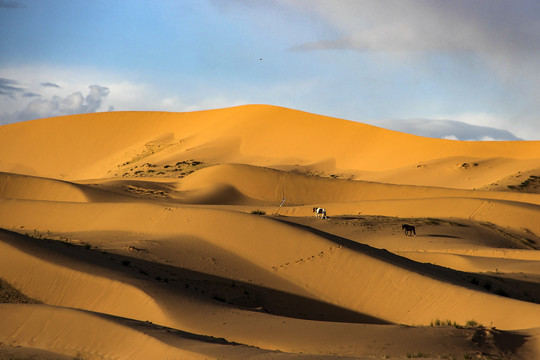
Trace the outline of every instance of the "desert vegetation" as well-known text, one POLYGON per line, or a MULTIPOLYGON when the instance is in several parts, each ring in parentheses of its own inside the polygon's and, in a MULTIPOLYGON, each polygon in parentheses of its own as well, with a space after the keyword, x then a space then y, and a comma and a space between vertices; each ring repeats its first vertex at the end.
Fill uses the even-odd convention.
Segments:
POLYGON ((179 161, 174 164, 155 164, 147 162, 142 164, 134 163, 130 163, 128 167, 124 165, 124 172, 120 175, 123 177, 133 177, 172 178, 181 178, 209 165, 201 161, 190 159, 192 160, 187 160, 179 161))

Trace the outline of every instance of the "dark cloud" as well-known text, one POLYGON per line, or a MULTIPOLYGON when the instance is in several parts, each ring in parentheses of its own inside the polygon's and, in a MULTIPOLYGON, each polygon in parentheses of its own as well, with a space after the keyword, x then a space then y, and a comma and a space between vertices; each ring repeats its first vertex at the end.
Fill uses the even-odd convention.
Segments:
MULTIPOLYGON (((498 126, 509 129, 525 138, 540 131, 538 116, 540 112, 540 73, 537 68, 540 61, 540 1, 522 0, 361 0, 342 0, 333 2, 322 0, 278 0, 280 5, 302 10, 313 17, 330 31, 312 34, 292 49, 299 51, 332 51, 336 57, 348 50, 360 52, 363 60, 370 65, 376 65, 376 69, 389 69, 388 73, 395 73, 397 78, 404 74, 404 82, 411 85, 413 79, 418 83, 435 84, 434 88, 447 92, 445 99, 454 99, 456 109, 448 110, 452 100, 441 99, 437 109, 434 105, 430 111, 437 118, 445 114, 478 111, 495 114, 505 119, 498 126), (474 105, 471 97, 463 95, 477 87, 479 101, 474 105), (448 81, 443 77, 452 72, 456 75, 448 81)), ((412 92, 403 93, 402 99, 411 98, 412 92)), ((403 116, 416 116, 413 111, 403 116)), ((434 99, 438 94, 434 92, 429 95, 434 99)))
POLYGON ((45 82, 40 84, 42 85, 40 86, 47 87, 61 88, 60 86, 54 83, 49 82, 45 82))
POLYGON ((292 50, 337 50, 350 49, 373 55, 383 55, 399 63, 405 55, 413 59, 427 59, 433 55, 443 55, 460 63, 465 58, 475 67, 474 59, 492 71, 504 82, 515 82, 526 93, 537 88, 536 84, 540 79, 536 71, 540 58, 540 1, 520 0, 451 0, 367 0, 363 1, 347 0, 332 3, 321 0, 295 0, 290 3, 304 8, 334 30, 333 38, 315 39, 298 45, 292 50))
POLYGON ((9 97, 14 98, 16 94, 17 94, 24 91, 24 89, 20 87, 19 88, 19 83, 13 80, 4 78, 0 78, 0 95, 9 97))
POLYGON ((455 0, 451 1, 439 0, 388 0, 342 1, 332 4, 319 0, 298 0, 291 2, 309 8, 311 12, 316 13, 343 35, 335 39, 320 40, 300 45, 298 49, 341 49, 346 48, 364 51, 414 51, 470 52, 503 58, 518 59, 523 55, 540 51, 540 28, 538 24, 540 17, 540 1, 516 0, 511 2, 504 0, 455 0))
POLYGON ((25 8, 27 7, 26 4, 16 1, 8 1, 0 0, 0 9, 4 8, 5 9, 14 9, 25 8))
POLYGON ((451 120, 408 119, 401 120, 378 120, 370 121, 370 124, 380 127, 392 130, 426 137, 447 139, 472 141, 493 140, 515 141, 522 140, 508 131, 489 127, 472 125, 457 121, 451 120))

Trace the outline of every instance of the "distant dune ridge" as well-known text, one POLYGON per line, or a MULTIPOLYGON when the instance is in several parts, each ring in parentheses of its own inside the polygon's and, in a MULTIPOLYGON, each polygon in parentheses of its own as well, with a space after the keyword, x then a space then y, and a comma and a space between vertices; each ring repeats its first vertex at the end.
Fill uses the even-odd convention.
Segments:
POLYGON ((183 113, 145 112, 108 112, 50 118, 0 126, 0 360, 21 357, 103 359, 310 359, 421 358, 536 359, 540 357, 540 141, 455 141, 410 135, 368 125, 274 106, 250 105, 223 109, 183 113), (404 236, 401 224, 415 225, 417 236, 404 236), (325 207, 328 219, 316 219, 312 207, 325 207))

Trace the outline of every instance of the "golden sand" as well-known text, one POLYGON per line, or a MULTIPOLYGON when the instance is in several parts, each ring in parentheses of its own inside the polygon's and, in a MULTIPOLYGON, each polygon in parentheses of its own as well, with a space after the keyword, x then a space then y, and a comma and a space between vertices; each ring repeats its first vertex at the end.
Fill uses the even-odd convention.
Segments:
POLYGON ((163 359, 220 359, 471 358, 540 359, 540 142, 467 142, 424 138, 339 119, 272 106, 254 105, 190 113, 118 112, 75 115, 0 126, 0 285, 0 358, 163 359), (404 236, 401 224, 415 225, 417 236, 404 236), (325 207, 328 218, 315 218, 312 207, 325 207))

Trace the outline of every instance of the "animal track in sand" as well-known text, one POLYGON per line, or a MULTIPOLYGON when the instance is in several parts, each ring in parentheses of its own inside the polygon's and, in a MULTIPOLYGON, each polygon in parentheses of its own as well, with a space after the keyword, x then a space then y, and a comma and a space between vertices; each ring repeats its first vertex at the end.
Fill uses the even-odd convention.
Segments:
MULTIPOLYGON (((303 257, 294 261, 294 264, 299 264, 306 263, 314 261, 318 259, 321 259, 332 254, 333 254, 336 249, 340 249, 343 247, 340 245, 336 246, 332 246, 325 251, 323 250, 318 253, 305 258, 303 257)), ((287 262, 278 266, 274 266, 273 265, 272 270, 276 271, 280 269, 284 269, 288 268, 291 264, 291 262, 287 262)))

